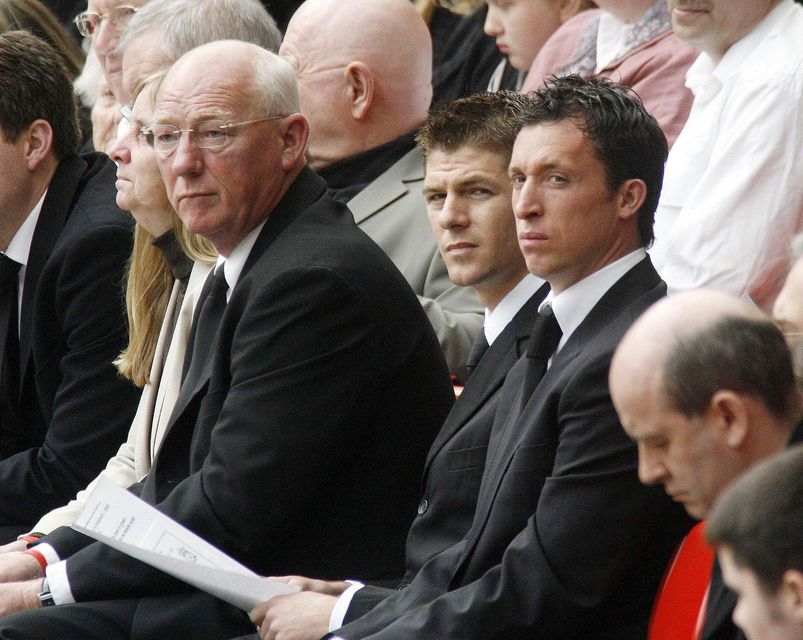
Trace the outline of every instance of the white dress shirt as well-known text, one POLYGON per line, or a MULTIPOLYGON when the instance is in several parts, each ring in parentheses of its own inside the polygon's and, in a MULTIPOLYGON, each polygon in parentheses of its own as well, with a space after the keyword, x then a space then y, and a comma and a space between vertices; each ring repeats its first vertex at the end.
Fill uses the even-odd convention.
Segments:
POLYGON ((783 0, 748 34, 729 48, 717 64, 703 52, 687 72, 686 83, 696 97, 688 120, 669 155, 655 226, 656 243, 650 252, 656 267, 672 292, 706 286, 749 297, 765 308, 773 302, 788 269, 787 244, 794 233, 800 230, 803 211, 803 61, 803 9, 791 0, 783 0))
POLYGON ((25 275, 34 233, 41 211, 47 191, 46 189, 40 199, 25 219, 11 240, 5 252, 6 256, 21 265, 18 274, 18 325, 22 306, 23 290, 25 275))
POLYGON ((556 295, 551 290, 538 309, 549 303, 562 332, 562 336, 557 348, 556 353, 564 346, 592 309, 614 284, 646 257, 645 249, 639 248, 593 273, 556 295))
POLYGON ((483 330, 489 347, 495 340, 504 330, 518 312, 543 284, 544 280, 531 274, 526 274, 514 288, 509 291, 493 310, 485 308, 485 320, 483 330))

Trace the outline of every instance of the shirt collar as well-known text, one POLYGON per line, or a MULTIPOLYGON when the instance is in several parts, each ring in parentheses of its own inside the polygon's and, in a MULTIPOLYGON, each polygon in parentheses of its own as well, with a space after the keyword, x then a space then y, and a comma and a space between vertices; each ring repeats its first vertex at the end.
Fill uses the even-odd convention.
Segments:
POLYGON ((506 295, 492 311, 486 308, 485 313, 484 333, 487 341, 490 346, 524 305, 544 283, 543 279, 528 273, 506 295))
POLYGON ((47 190, 45 190, 41 197, 32 210, 28 215, 11 240, 6 250, 5 255, 23 266, 27 266, 34 233, 40 215, 47 190))
POLYGON ((557 350, 562 348, 589 313, 604 295, 614 284, 637 264, 647 256, 644 248, 639 248, 588 276, 555 296, 551 290, 539 308, 547 303, 551 304, 555 316, 562 330, 562 337, 557 350))
POLYGON ((214 271, 218 269, 221 264, 225 264, 225 277, 228 285, 227 296, 227 303, 230 298, 258 236, 267 221, 267 219, 258 225, 241 240, 241 241, 230 253, 227 258, 219 254, 214 271))

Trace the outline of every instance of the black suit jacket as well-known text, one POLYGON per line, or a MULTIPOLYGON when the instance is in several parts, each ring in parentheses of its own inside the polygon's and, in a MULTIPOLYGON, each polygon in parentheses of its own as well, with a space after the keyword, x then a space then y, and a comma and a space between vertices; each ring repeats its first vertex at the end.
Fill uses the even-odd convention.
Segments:
MULTIPOLYGON (((325 196, 325 183, 306 168, 266 221, 228 303, 216 340, 205 360, 204 375, 196 387, 181 390, 161 446, 146 481, 134 487, 141 497, 262 575, 304 573, 333 579, 362 574, 374 580, 398 578, 403 570, 404 537, 417 504, 419 470, 428 449, 453 400, 451 383, 436 337, 410 287, 383 252, 357 228, 348 209, 325 196)), ((72 591, 78 602, 159 595, 190 588, 96 542, 75 553, 66 563, 72 591)), ((155 620, 160 614, 159 598, 151 598, 155 620)))
POLYGON ((607 379, 611 356, 623 333, 646 307, 665 294, 665 286, 646 258, 609 289, 558 353, 521 413, 518 409, 527 358, 521 358, 506 378, 493 428, 476 511, 471 528, 462 541, 430 560, 407 589, 383 602, 364 617, 336 632, 347 638, 567 638, 632 640, 644 639, 653 596, 676 543, 692 524, 678 506, 672 504, 660 488, 642 486, 637 477, 637 449, 622 430, 609 395, 607 379))
POLYGON ((0 462, 0 525, 9 530, 18 524, 21 532, 49 510, 63 504, 97 475, 125 438, 141 392, 121 378, 111 363, 127 343, 123 289, 124 269, 131 252, 132 219, 115 206, 115 165, 104 155, 92 154, 63 160, 50 183, 33 236, 24 282, 20 326, 21 393, 15 422, 0 425, 0 445, 5 456, 0 462))
MULTIPOLYGON (((539 305, 549 291, 548 285, 543 285, 521 308, 484 354, 446 419, 427 456, 422 479, 422 490, 417 515, 407 535, 405 575, 399 588, 406 588, 429 559, 461 540, 470 527, 475 509, 492 425, 502 385, 510 369, 525 351, 539 305)), ((348 623, 364 614, 382 600, 394 594, 396 590, 367 585, 354 594, 345 618, 348 623)))

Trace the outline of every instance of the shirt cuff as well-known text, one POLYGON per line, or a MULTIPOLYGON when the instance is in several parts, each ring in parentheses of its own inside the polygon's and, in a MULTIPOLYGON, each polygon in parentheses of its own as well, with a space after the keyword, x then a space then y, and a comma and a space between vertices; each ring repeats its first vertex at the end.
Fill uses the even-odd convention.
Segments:
POLYGON ((41 553, 47 562, 48 566, 57 563, 61 560, 55 549, 48 543, 38 543, 29 548, 41 553))
POLYGON ((364 584, 353 580, 346 580, 351 586, 344 591, 339 597, 331 614, 329 624, 329 633, 342 627, 347 612, 354 595, 357 591, 363 588, 364 584))
POLYGON ((67 573, 67 560, 48 565, 46 572, 48 583, 54 602, 58 605, 76 603, 75 599, 72 594, 67 573))

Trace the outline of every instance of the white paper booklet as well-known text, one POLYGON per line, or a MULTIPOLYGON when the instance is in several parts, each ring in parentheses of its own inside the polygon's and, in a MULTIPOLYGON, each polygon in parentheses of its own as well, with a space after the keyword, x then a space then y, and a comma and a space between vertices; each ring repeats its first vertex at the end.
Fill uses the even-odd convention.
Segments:
POLYGON ((259 576, 185 527, 105 477, 101 477, 92 491, 82 512, 72 528, 209 593, 247 612, 257 604, 278 595, 296 592, 299 588, 259 576))

